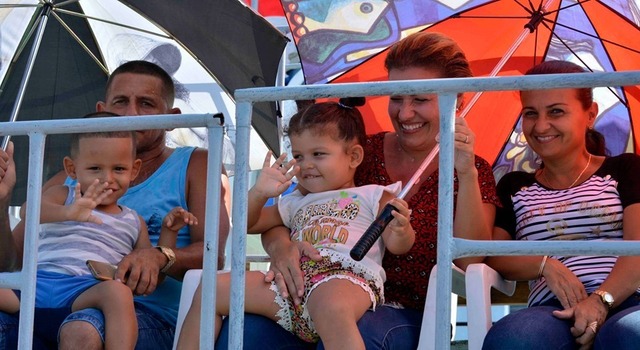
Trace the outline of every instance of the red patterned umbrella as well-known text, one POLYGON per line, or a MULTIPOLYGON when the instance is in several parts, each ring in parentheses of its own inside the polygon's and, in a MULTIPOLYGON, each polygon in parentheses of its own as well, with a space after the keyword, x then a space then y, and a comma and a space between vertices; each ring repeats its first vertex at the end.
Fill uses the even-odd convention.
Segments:
MULTIPOLYGON (((541 61, 559 59, 574 61, 592 71, 611 71, 640 70, 640 15, 639 2, 634 0, 533 0, 529 1, 513 0, 486 1, 480 0, 400 0, 378 1, 282 0, 297 45, 307 83, 384 81, 387 74, 383 65, 387 47, 410 33, 422 30, 445 33, 458 42, 467 55, 475 76, 501 76, 520 75, 541 61)), ((477 153, 493 163, 497 177, 513 169, 532 170, 535 157, 526 145, 519 128, 520 105, 517 92, 488 92, 477 96, 468 93, 465 114, 468 122, 477 135, 477 153)), ((594 95, 601 108, 594 127, 605 135, 609 153, 613 155, 630 151, 640 152, 636 137, 640 132, 640 122, 633 119, 640 117, 640 89, 636 87, 597 88, 594 95)), ((364 108, 368 133, 392 129, 386 113, 388 97, 371 98, 364 108)))

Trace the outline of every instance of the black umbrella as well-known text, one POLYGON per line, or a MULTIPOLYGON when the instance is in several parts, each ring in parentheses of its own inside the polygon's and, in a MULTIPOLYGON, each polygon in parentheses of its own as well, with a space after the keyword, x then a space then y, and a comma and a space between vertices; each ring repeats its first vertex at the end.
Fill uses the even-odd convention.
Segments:
MULTIPOLYGON (((153 61, 172 74, 179 88, 177 95, 184 103, 195 107, 182 112, 209 112, 223 100, 230 100, 230 96, 220 96, 211 76, 227 94, 231 95, 236 89, 274 85, 286 38, 265 20, 237 0, 201 0, 163 1, 148 0, 118 1, 114 0, 96 1, 92 0, 62 1, 25 0, 21 1, 0 1, 0 78, 2 82, 0 94, 0 120, 7 121, 13 116, 18 120, 34 120, 78 117, 94 110, 96 101, 102 100, 107 74, 125 60, 144 59, 153 61), (198 67, 185 68, 189 62, 196 62, 198 67), (204 94, 207 100, 203 103, 197 100, 204 94)), ((67 136, 48 136, 44 178, 50 177, 61 169, 62 157, 67 151, 67 136)), ((19 205, 24 201, 26 190, 26 167, 27 137, 15 137, 17 169, 19 178, 12 204, 19 205)), ((254 107, 253 121, 257 130, 277 130, 275 103, 260 103, 254 107)), ((260 136, 269 148, 279 151, 279 144, 276 132, 260 136)))

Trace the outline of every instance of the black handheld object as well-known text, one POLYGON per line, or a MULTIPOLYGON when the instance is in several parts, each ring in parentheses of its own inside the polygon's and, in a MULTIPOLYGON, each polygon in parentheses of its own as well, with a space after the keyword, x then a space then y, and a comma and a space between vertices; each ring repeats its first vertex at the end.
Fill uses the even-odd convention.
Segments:
POLYGON ((398 209, 390 204, 386 204, 381 213, 365 232, 363 235, 351 250, 350 255, 354 260, 359 261, 363 259, 363 258, 383 232, 386 227, 393 218, 392 211, 398 209))

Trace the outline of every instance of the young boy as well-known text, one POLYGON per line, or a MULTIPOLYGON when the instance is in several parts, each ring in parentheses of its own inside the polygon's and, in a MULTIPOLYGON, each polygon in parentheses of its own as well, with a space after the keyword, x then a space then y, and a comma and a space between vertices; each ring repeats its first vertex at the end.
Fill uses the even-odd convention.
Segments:
MULTIPOLYGON (((134 310, 132 291, 120 280, 99 281, 92 276, 86 264, 86 260, 95 260, 117 265, 123 257, 134 249, 151 247, 145 223, 135 211, 117 204, 117 200, 125 193, 139 172, 141 160, 136 158, 135 133, 128 131, 76 134, 72 135, 70 156, 64 158, 64 167, 67 174, 78 182, 74 187, 64 185, 54 186, 45 191, 42 197, 40 241, 38 251, 38 266, 36 308, 53 308, 68 307, 70 312, 86 308, 98 308, 105 314, 106 322, 105 348, 133 349, 137 339, 137 322, 134 310)), ((159 244, 174 245, 177 231, 187 224, 192 225, 197 223, 194 216, 181 208, 174 208, 163 220, 162 232, 159 244)), ((0 310, 7 312, 17 312, 19 308, 19 294, 8 290, 0 290, 0 310)))

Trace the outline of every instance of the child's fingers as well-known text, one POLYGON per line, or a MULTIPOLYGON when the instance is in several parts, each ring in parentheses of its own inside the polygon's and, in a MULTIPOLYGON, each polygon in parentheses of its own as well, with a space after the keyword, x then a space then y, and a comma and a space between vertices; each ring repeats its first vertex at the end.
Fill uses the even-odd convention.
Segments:
POLYGON ((268 151, 265 157, 263 164, 263 168, 271 167, 270 166, 270 165, 272 153, 271 151, 268 151))
POLYGON ((94 215, 90 215, 87 219, 88 222, 94 223, 100 225, 104 224, 103 223, 103 221, 98 217, 94 215))
POLYGON ((284 167, 287 162, 286 161, 287 155, 286 153, 282 153, 276 160, 274 164, 275 165, 279 166, 277 167, 284 167))
MULTIPOLYGON (((98 198, 105 192, 104 189, 108 186, 108 182, 101 183, 99 179, 95 179, 89 186, 83 194, 81 194, 82 197, 87 198, 93 199, 98 198)), ((77 190, 80 191, 80 185, 78 182, 77 186, 77 190)))
MULTIPOLYGON (((295 170, 296 166, 295 168, 296 160, 294 159, 292 159, 286 162, 282 163, 282 168, 288 171, 293 168, 295 170)), ((282 154, 285 156, 286 158, 286 154, 282 154)))
POLYGON ((187 213, 189 214, 189 224, 192 225, 197 225, 198 223, 197 217, 191 213, 187 213))
POLYGON ((80 198, 81 198, 81 190, 80 183, 76 183, 76 185, 74 189, 74 196, 76 200, 80 198))
POLYGON ((401 213, 400 213, 397 211, 393 210, 392 212, 392 216, 395 218, 391 221, 394 222, 395 222, 395 226, 404 226, 408 224, 409 222, 409 218, 401 213))
POLYGON ((393 205, 396 209, 398 211, 404 215, 408 215, 409 213, 408 203, 404 200, 399 198, 395 198, 390 201, 389 200, 389 204, 393 205))
POLYGON ((191 213, 181 207, 175 207, 167 214, 164 220, 164 225, 169 228, 180 228, 186 225, 197 225, 197 218, 191 213))
POLYGON ((274 163, 270 164, 272 153, 273 152, 269 151, 265 160, 263 167, 270 167, 276 169, 280 169, 285 166, 284 165, 286 162, 286 154, 284 153, 277 157, 274 163))
POLYGON ((184 209, 184 208, 179 207, 177 208, 176 209, 176 216, 180 216, 185 224, 192 225, 197 224, 197 218, 190 212, 184 209))
POLYGON ((273 165, 272 168, 277 170, 282 174, 289 178, 290 178, 296 174, 294 173, 293 175, 289 175, 291 169, 292 172, 297 172, 297 168, 295 167, 296 161, 295 159, 290 159, 292 160, 286 161, 287 154, 283 153, 276 161, 273 165))
POLYGON ((290 180, 299 173, 300 169, 300 167, 296 165, 295 164, 295 160, 293 160, 290 162, 293 167, 286 175, 287 180, 290 180))
POLYGON ((404 200, 399 198, 395 198, 388 202, 396 208, 396 209, 392 211, 392 215, 394 218, 392 221, 395 226, 401 226, 399 227, 405 226, 410 224, 411 211, 408 207, 408 203, 404 200))
POLYGON ((102 203, 107 197, 113 193, 113 190, 109 189, 108 190, 99 192, 99 194, 96 199, 95 197, 95 202, 98 204, 102 203))
POLYGON ((185 224, 192 225, 196 225, 197 223, 197 218, 192 214, 188 212, 186 212, 184 219, 185 224))

